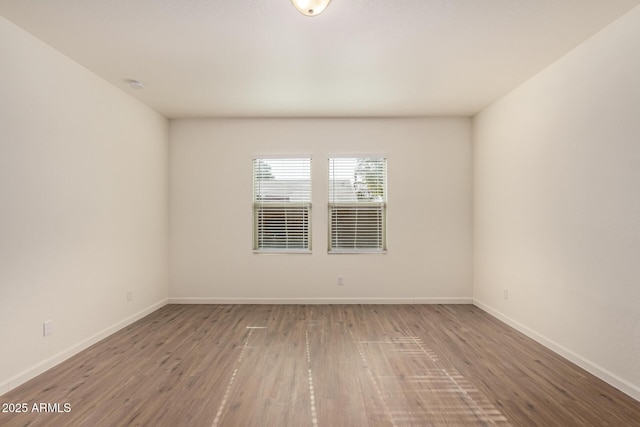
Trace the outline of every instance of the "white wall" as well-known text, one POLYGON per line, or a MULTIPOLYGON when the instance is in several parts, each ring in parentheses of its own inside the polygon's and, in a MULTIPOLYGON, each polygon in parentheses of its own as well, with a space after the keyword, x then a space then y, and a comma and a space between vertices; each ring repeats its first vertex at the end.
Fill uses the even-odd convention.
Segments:
POLYGON ((171 301, 311 301, 316 302, 339 301, 471 301, 471 119, 221 119, 217 120, 171 120, 170 157, 171 301), (388 157, 388 255, 327 255, 327 157, 342 154, 382 154, 388 157), (258 155, 293 155, 307 154, 313 157, 313 255, 268 255, 252 253, 252 157, 258 155), (344 276, 344 287, 336 286, 336 275, 344 276))
POLYGON ((0 20, 0 394, 165 302, 168 294, 168 121, 161 116, 4 19, 0 20), (54 320, 54 334, 43 338, 42 325, 44 320, 54 320), (126 289, 134 290, 134 301, 126 301, 126 289))
POLYGON ((569 53, 550 67, 485 110, 474 119, 474 298, 479 305, 516 326, 635 397, 640 399, 640 6, 569 53), (505 287, 509 290, 508 300, 502 298, 505 287))

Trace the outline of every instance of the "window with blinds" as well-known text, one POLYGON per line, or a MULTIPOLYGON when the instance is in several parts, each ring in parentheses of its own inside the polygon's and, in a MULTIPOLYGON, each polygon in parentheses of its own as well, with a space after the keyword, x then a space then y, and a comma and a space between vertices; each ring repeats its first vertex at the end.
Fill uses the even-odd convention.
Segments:
POLYGON ((386 159, 377 157, 364 157, 360 158, 329 158, 329 253, 380 252, 386 252, 387 173, 386 159))
POLYGON ((311 158, 261 158, 253 160, 253 232, 253 250, 263 252, 309 252, 311 248, 310 241, 311 203, 311 158))

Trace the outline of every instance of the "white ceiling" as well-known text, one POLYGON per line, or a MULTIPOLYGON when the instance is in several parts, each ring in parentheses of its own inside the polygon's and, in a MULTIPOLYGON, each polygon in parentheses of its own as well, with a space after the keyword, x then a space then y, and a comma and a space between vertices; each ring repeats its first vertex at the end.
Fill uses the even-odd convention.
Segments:
POLYGON ((288 0, 0 0, 0 14, 168 117, 355 117, 473 115, 553 62, 574 47, 635 6, 640 0, 333 0, 323 14, 312 18, 301 15, 288 0), (147 87, 143 90, 129 89, 125 79, 140 79, 147 87))

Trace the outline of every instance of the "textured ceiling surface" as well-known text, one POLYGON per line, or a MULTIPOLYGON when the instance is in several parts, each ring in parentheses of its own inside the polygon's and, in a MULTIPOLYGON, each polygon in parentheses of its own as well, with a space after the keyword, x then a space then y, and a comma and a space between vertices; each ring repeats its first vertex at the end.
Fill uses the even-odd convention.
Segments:
POLYGON ((640 0, 333 0, 319 17, 304 17, 286 0, 0 0, 0 14, 82 65, 168 117, 359 117, 473 115, 556 60, 561 56, 640 3, 640 0), (125 79, 136 79, 145 83, 145 90, 130 89, 125 79))

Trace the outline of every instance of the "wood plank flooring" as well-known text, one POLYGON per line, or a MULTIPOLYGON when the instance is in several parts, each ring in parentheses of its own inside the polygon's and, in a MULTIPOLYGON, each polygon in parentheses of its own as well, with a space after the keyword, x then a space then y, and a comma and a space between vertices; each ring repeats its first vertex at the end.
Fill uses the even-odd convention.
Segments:
POLYGON ((640 403, 567 361, 475 307, 467 305, 168 305, 1 397, 0 405, 27 403, 27 413, 0 413, 0 426, 333 426, 640 426, 640 403), (33 412, 40 403, 52 404, 45 409, 55 412, 33 412))

